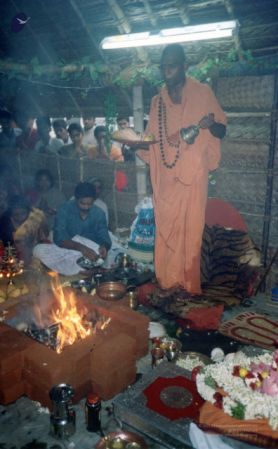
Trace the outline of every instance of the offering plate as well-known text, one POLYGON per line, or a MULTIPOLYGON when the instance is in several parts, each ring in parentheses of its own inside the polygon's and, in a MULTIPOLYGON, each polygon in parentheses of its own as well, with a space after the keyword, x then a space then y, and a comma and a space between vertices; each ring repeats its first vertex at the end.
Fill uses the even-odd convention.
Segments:
POLYGON ((103 265, 104 261, 102 258, 99 258, 95 261, 93 261, 82 256, 76 262, 81 268, 89 270, 94 268, 99 267, 103 265))

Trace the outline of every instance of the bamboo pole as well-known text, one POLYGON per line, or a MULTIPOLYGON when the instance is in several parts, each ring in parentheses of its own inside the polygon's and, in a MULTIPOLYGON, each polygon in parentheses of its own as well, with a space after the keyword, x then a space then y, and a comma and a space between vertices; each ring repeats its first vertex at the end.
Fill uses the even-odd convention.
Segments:
MULTIPOLYGON (((273 193, 274 170, 275 156, 277 136, 277 130, 278 116, 277 112, 278 102, 278 74, 276 72, 274 82, 274 87, 273 106, 272 111, 271 120, 270 139, 269 152, 268 163, 267 182, 265 202, 264 220, 262 240, 262 247, 263 265, 265 269, 267 266, 267 257, 268 253, 269 241, 271 218, 272 201, 273 193)), ((260 287, 261 291, 265 292, 265 280, 260 287)))
MULTIPOLYGON (((134 126, 136 131, 141 133, 145 130, 143 125, 144 119, 143 98, 142 85, 138 85, 133 87, 133 108, 134 126)), ((137 171, 136 175, 137 185, 137 194, 138 202, 145 197, 147 192, 146 179, 146 170, 143 171, 141 168, 145 166, 144 162, 136 156, 136 167, 140 169, 137 171)))

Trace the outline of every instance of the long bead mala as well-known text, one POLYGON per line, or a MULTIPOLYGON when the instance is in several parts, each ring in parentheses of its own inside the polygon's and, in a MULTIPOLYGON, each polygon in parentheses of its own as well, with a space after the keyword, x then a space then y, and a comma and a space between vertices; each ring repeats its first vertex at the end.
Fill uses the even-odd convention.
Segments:
POLYGON ((180 140, 176 143, 172 142, 169 137, 168 135, 167 122, 167 118, 166 107, 163 101, 161 96, 159 97, 158 112, 159 137, 159 145, 162 162, 165 167, 169 169, 172 169, 176 164, 179 158, 180 154, 180 140), (164 149, 163 138, 163 127, 164 129, 164 133, 166 140, 170 147, 177 148, 174 160, 171 164, 166 161, 166 157, 164 149))

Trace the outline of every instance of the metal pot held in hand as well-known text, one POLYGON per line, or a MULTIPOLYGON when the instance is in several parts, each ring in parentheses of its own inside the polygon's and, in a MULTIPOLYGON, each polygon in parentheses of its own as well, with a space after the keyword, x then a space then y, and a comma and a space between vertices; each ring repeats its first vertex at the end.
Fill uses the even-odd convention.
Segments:
POLYGON ((196 138, 199 134, 200 129, 210 129, 211 126, 215 123, 214 119, 214 115, 213 113, 209 113, 202 118, 197 125, 192 125, 188 127, 180 129, 180 134, 182 139, 189 144, 193 144, 194 143, 196 138))
POLYGON ((181 138, 187 143, 189 144, 193 144, 194 143, 197 136, 199 135, 200 125, 193 125, 186 128, 182 128, 180 131, 181 138))

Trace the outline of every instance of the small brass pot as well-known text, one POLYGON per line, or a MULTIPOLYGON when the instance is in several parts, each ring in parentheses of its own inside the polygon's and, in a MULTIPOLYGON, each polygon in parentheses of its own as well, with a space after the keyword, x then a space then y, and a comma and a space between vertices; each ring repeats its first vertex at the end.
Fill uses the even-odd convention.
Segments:
POLYGON ((109 301, 113 301, 118 300, 123 298, 126 293, 127 289, 126 285, 121 282, 111 281, 107 282, 101 283, 97 286, 96 291, 96 293, 101 299, 109 301))

